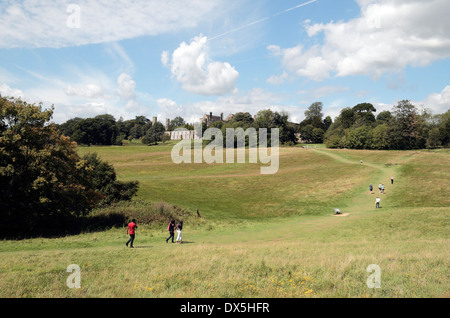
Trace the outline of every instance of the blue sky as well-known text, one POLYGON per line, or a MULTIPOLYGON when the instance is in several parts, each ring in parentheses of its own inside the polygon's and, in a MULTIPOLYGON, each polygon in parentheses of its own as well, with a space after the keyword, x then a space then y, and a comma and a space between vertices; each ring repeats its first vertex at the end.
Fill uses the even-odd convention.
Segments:
POLYGON ((0 93, 4 96, 16 96, 31 102, 43 102, 44 106, 55 105, 54 121, 60 123, 72 117, 88 117, 106 113, 129 120, 137 115, 156 116, 162 123, 167 118, 181 117, 192 123, 205 113, 224 114, 247 111, 253 114, 265 108, 288 112, 292 121, 299 122, 304 118, 304 112, 312 102, 322 101, 325 115, 337 116, 342 108, 365 102, 373 103, 378 111, 389 109, 400 100, 409 99, 420 108, 428 108, 434 113, 442 113, 450 108, 450 21, 447 17, 450 7, 449 0, 318 0, 314 1, 228 0, 167 0, 76 1, 23 0, 0 2, 0 93))

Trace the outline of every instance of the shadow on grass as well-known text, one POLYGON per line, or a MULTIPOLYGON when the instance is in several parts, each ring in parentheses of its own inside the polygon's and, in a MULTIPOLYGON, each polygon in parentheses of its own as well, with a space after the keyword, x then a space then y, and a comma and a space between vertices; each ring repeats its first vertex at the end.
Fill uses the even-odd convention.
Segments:
POLYGON ((84 233, 100 232, 114 228, 122 227, 126 225, 126 218, 123 214, 117 213, 106 214, 93 216, 83 216, 79 217, 71 216, 57 216, 40 218, 34 222, 22 222, 20 227, 15 224, 6 224, 2 222, 0 226, 0 239, 11 239, 16 240, 40 237, 45 238, 53 238, 84 233))

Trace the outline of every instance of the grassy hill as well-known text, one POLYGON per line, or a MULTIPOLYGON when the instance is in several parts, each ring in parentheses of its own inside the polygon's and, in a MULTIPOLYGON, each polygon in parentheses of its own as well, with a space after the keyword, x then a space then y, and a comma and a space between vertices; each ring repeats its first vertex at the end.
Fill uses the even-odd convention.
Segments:
POLYGON ((185 243, 181 245, 166 243, 167 232, 165 223, 157 222, 139 226, 134 249, 125 248, 127 237, 125 227, 52 239, 40 238, 17 241, 3 241, 0 245, 0 297, 449 297, 449 226, 450 206, 448 196, 450 173, 450 154, 449 150, 427 151, 366 151, 292 147, 280 148, 280 168, 276 175, 259 175, 259 164, 173 164, 170 155, 173 143, 154 147, 131 145, 123 147, 79 147, 79 153, 96 152, 103 158, 113 164, 121 180, 138 180, 141 188, 133 202, 101 210, 94 213, 152 213, 144 201, 156 204, 161 201, 184 208, 185 229, 183 235, 185 243), (70 289, 66 286, 67 268, 72 263, 81 267, 81 289, 70 289), (370 274, 366 270, 370 264, 377 264, 381 270, 381 289, 367 288, 366 281, 370 274), (375 189, 380 181, 386 185, 385 194, 369 193, 368 185, 372 183, 375 189), (381 209, 375 209, 375 196, 381 196, 381 209), (333 208, 339 208, 347 216, 334 216, 333 208), (389 184, 392 174, 395 178, 394 185, 389 184), (198 208, 202 218, 195 216, 198 208))

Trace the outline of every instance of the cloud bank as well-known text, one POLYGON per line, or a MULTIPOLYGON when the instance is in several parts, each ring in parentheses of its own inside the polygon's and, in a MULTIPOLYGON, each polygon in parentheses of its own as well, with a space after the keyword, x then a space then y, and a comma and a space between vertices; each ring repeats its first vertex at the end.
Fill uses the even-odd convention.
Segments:
POLYGON ((79 0, 75 2, 70 0, 20 0, 18 1, 4 1, 0 3, 0 48, 14 48, 18 47, 35 48, 46 47, 55 48, 116 41, 144 36, 152 36, 194 27, 206 18, 210 18, 214 11, 224 0, 189 0, 173 0, 169 1, 161 0, 129 0, 113 1, 101 0, 97 1, 79 0))
POLYGON ((333 77, 341 77, 353 75, 364 75, 377 78, 386 73, 401 71, 408 66, 417 67, 426 66, 437 60, 450 57, 450 20, 448 16, 450 9, 450 0, 432 0, 424 1, 414 0, 380 1, 360 0, 356 2, 361 6, 361 15, 357 18, 347 21, 313 24, 308 20, 304 24, 310 38, 323 34, 323 43, 307 47, 301 43, 293 47, 283 48, 274 44, 267 46, 268 50, 275 56, 280 58, 283 67, 288 73, 299 77, 303 77, 316 81, 320 81, 333 77))

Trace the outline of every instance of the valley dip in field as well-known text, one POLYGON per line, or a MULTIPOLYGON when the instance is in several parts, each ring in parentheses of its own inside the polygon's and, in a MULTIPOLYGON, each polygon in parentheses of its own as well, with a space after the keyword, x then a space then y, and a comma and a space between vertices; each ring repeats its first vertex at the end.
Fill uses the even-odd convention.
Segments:
POLYGON ((214 304, 194 304, 189 302, 185 305, 181 305, 180 312, 183 313, 207 313, 209 317, 215 309, 218 311, 222 311, 226 313, 260 313, 269 312, 269 303, 263 303, 259 302, 255 303, 244 303, 246 302, 238 303, 231 303, 225 302, 222 307, 217 306, 216 308, 214 304))
MULTIPOLYGON (((260 171, 261 174, 273 174, 277 173, 279 166, 279 128, 270 128, 270 139, 266 128, 259 128, 259 134, 253 126, 245 130, 242 128, 226 128, 226 163, 235 163, 235 148, 236 150, 236 163, 246 163, 245 152, 246 152, 245 141, 248 136, 248 163, 257 163, 259 156, 259 161, 263 164, 271 164, 268 166, 261 166, 260 171), (270 147, 268 144, 268 139, 270 140, 270 147)), ((203 159, 206 163, 224 163, 223 148, 223 134, 221 130, 213 127, 206 129, 202 137, 202 132, 201 125, 197 124, 194 127, 196 138, 193 139, 194 147, 193 163, 203 163, 203 159), (203 148, 203 140, 210 140, 212 141, 203 148)), ((190 138, 179 141, 172 149, 171 154, 172 161, 177 164, 182 163, 192 163, 192 147, 190 138)), ((176 129, 183 132, 186 129, 176 129)))

